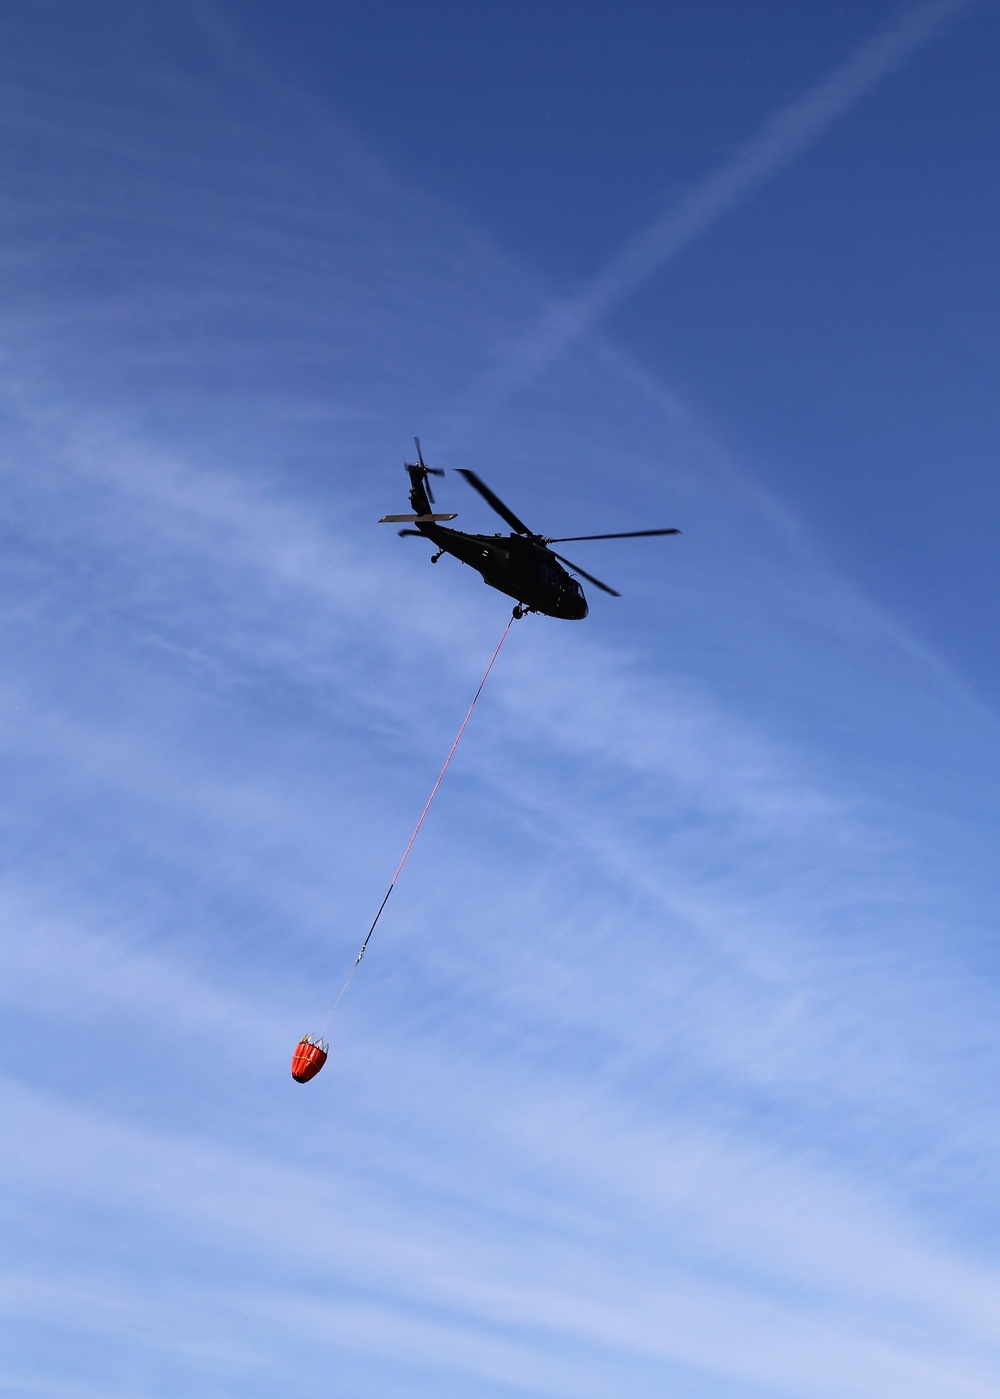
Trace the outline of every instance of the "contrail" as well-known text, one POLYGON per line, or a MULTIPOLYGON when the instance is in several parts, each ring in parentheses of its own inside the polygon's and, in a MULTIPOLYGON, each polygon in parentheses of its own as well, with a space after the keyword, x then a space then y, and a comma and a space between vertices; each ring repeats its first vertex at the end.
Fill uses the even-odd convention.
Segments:
POLYGON ((666 263, 814 144, 830 127, 976 0, 927 0, 863 43, 844 63, 775 114, 725 162, 628 242, 582 290, 554 302, 504 357, 505 362, 488 373, 482 386, 486 400, 495 400, 532 381, 568 347, 661 266, 666 263))

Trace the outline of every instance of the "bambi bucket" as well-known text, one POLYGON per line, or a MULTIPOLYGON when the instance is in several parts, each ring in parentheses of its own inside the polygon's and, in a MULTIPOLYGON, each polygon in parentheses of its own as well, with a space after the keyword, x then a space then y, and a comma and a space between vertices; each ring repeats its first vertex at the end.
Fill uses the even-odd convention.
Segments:
POLYGON ((292 1057, 291 1074, 294 1080, 299 1083, 306 1083, 318 1074, 326 1062, 328 1055, 329 1045, 319 1036, 304 1035, 297 1045, 292 1057))

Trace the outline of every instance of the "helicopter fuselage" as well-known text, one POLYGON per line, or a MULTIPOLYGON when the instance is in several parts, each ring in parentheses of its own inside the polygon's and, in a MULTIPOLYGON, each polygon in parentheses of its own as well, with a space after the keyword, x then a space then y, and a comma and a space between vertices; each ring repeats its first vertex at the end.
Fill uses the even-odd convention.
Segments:
POLYGON ((581 620, 587 617, 589 608, 581 586, 562 566, 551 551, 535 538, 518 535, 486 535, 470 534, 431 523, 415 523, 417 531, 436 545, 440 553, 449 553, 477 571, 487 585, 513 598, 527 610, 566 620, 581 620))

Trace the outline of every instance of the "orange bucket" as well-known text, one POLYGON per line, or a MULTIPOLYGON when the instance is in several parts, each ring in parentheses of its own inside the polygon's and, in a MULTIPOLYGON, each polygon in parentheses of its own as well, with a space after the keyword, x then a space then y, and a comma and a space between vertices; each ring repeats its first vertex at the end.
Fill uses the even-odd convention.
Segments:
POLYGON ((326 1062, 330 1045, 319 1036, 304 1035, 297 1045, 292 1057, 291 1074, 294 1080, 299 1083, 306 1083, 318 1074, 326 1062))

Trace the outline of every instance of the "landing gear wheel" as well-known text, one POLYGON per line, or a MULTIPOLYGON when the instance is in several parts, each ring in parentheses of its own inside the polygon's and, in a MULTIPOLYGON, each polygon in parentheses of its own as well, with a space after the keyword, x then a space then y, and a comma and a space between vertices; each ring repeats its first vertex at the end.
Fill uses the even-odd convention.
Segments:
POLYGON ((518 620, 524 617, 526 614, 527 609, 519 603, 513 608, 513 618, 518 620))

